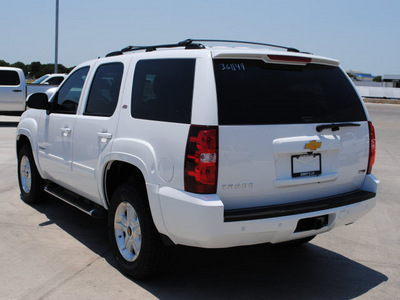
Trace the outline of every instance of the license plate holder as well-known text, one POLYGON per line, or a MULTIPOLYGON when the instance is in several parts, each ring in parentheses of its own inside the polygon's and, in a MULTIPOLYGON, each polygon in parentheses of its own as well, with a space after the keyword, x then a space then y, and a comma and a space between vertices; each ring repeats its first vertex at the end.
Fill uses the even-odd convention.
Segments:
POLYGON ((291 172, 293 178, 313 176, 320 175, 321 173, 321 153, 313 153, 309 154, 293 155, 291 157, 291 172))

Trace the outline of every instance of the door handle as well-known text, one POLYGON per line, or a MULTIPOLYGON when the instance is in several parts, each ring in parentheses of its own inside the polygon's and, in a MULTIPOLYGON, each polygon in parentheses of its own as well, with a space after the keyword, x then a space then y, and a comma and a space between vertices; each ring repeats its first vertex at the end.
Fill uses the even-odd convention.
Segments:
POLYGON ((69 128, 61 128, 62 133, 63 131, 63 136, 65 136, 65 137, 71 134, 72 130, 69 128))
POLYGON ((97 133, 99 137, 100 137, 102 142, 106 142, 107 138, 108 140, 112 138, 112 134, 108 132, 99 132, 97 133))
POLYGON ((22 92, 22 90, 18 89, 15 89, 11 91, 15 92, 22 92))

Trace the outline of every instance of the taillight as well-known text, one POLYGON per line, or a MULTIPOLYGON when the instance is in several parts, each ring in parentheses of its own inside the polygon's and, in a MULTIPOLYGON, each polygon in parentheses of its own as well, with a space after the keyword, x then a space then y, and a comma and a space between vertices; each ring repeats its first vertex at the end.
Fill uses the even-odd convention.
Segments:
POLYGON ((308 57, 291 56, 287 55, 267 55, 270 60, 282 61, 291 62, 311 63, 312 59, 308 57))
POLYGON ((184 179, 185 191, 196 193, 209 194, 216 193, 217 187, 218 154, 218 126, 207 126, 191 125, 189 132, 186 149, 184 171, 184 179))
POLYGON ((374 126, 373 127, 372 122, 368 121, 369 129, 369 142, 370 146, 368 167, 367 170, 367 174, 371 174, 372 168, 375 161, 376 147, 376 142, 374 126))

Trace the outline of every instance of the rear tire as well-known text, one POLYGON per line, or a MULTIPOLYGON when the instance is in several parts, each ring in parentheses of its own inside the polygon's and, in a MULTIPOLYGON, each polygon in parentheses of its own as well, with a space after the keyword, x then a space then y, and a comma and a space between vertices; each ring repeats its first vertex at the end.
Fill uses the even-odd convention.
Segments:
POLYGON ((41 202, 44 198, 43 184, 43 180, 38 172, 33 156, 30 146, 28 144, 24 144, 18 154, 18 174, 19 186, 21 194, 21 198, 25 203, 32 204, 41 202))
POLYGON ((150 276, 156 273, 160 267, 163 250, 163 246, 158 232, 153 222, 148 202, 147 196, 145 191, 129 183, 125 183, 118 187, 113 195, 109 213, 108 225, 110 241, 113 253, 122 272, 136 279, 142 279, 150 276))

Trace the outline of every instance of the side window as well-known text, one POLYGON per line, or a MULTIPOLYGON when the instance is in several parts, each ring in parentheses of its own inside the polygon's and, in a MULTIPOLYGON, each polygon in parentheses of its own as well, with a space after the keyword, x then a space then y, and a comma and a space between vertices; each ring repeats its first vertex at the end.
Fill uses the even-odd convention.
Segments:
POLYGON ((6 70, 2 70, 1 72, 0 70, 0 86, 18 86, 20 83, 20 81, 18 73, 15 71, 6 70))
POLYGON ((48 80, 47 81, 48 84, 53 85, 59 85, 64 79, 64 77, 60 76, 55 76, 57 77, 53 77, 48 80))
POLYGON ((123 71, 123 63, 111 63, 109 64, 104 64, 99 66, 94 77, 92 85, 90 91, 85 112, 84 111, 84 115, 108 116, 112 116, 115 110, 118 100, 120 89, 123 71))
POLYGON ((155 59, 153 60, 142 60, 137 63, 135 71, 133 85, 131 113, 132 117, 142 119, 181 123, 191 123, 191 118, 192 100, 193 94, 195 59, 155 59))
POLYGON ((59 113, 74 114, 76 113, 80 97, 84 83, 86 79, 89 67, 84 67, 74 72, 62 86, 59 90, 53 101, 53 106, 52 113, 59 113))

